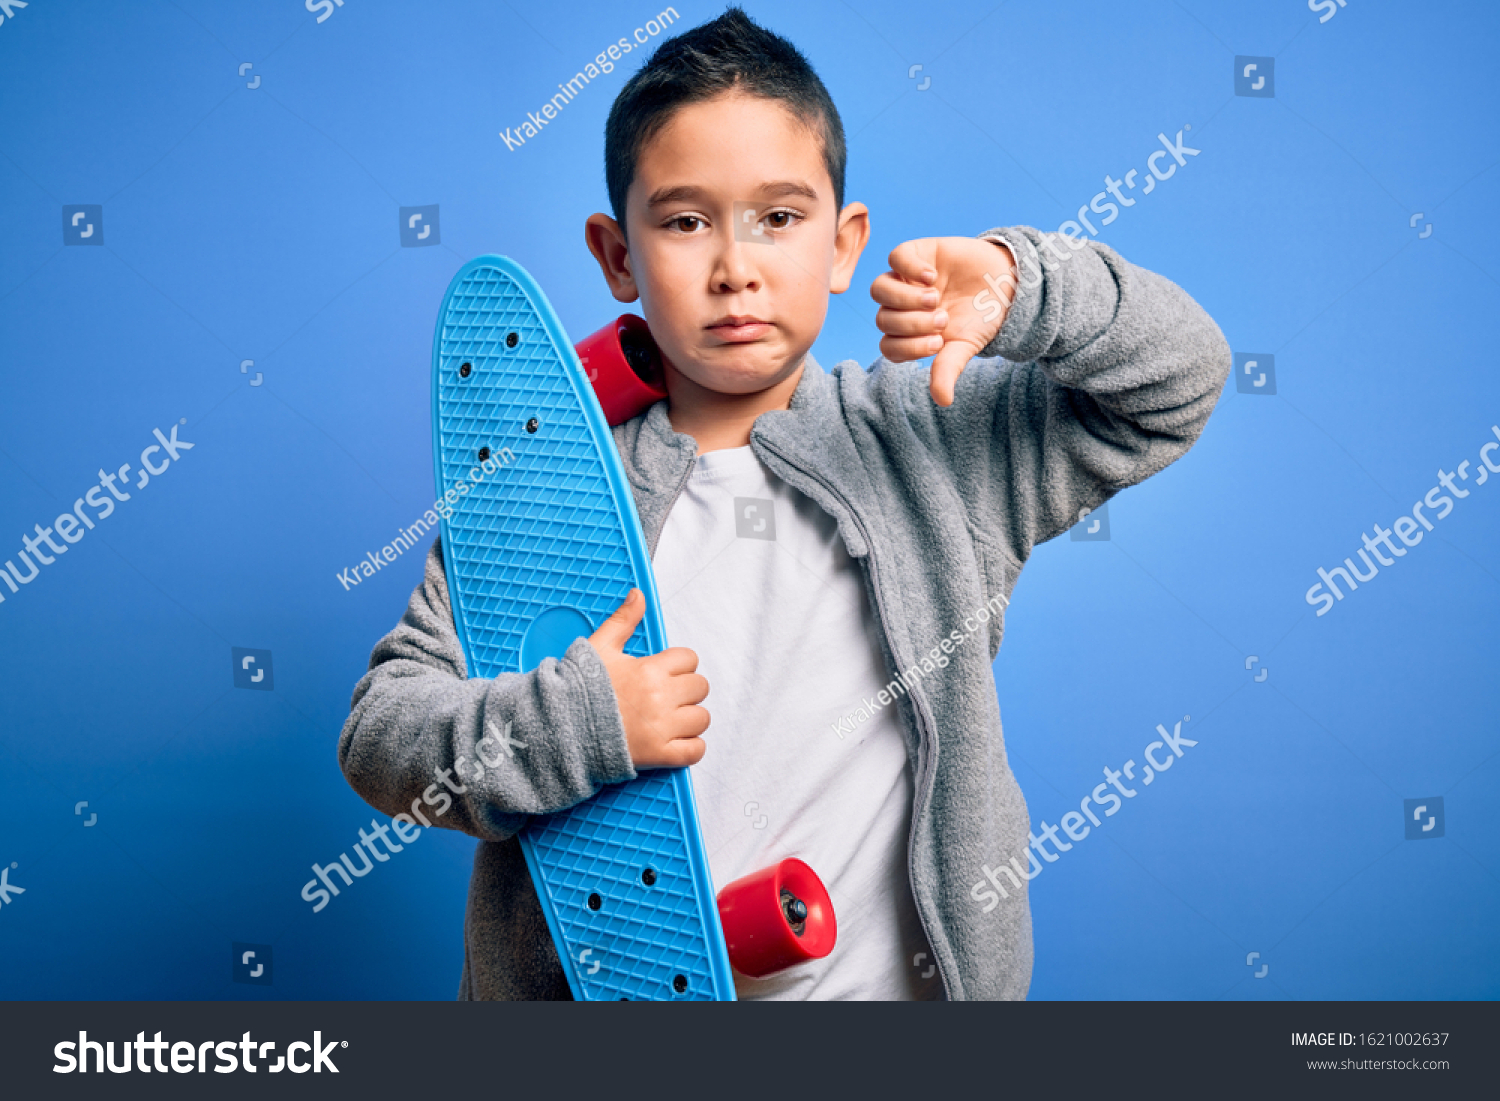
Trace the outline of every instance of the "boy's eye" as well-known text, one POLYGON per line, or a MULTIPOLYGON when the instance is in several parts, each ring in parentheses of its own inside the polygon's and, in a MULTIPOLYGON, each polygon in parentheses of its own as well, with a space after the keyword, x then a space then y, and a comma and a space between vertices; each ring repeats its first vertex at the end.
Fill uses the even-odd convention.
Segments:
MULTIPOLYGON (((804 216, 787 208, 769 211, 762 215, 760 220, 767 230, 778 231, 789 229, 804 216)), ((698 215, 682 214, 670 218, 665 222, 666 227, 686 234, 693 234, 707 227, 707 221, 698 215)))

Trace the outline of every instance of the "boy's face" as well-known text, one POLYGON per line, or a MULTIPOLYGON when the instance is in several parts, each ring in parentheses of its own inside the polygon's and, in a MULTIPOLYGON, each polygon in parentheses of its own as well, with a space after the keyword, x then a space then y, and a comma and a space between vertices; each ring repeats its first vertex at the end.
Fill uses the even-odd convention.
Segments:
POLYGON ((627 198, 628 252, 615 222, 601 213, 589 218, 588 239, 618 301, 641 299, 646 319, 668 366, 702 388, 726 394, 752 394, 769 388, 796 372, 823 325, 830 293, 846 291, 868 233, 867 211, 858 202, 836 211, 831 179, 824 164, 820 138, 778 102, 736 93, 679 108, 641 153, 627 198))

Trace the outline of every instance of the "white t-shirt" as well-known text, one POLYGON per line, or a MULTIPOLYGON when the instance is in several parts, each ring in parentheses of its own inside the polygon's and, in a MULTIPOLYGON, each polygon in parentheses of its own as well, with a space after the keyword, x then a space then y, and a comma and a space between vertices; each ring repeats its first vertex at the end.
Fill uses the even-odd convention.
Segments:
POLYGON ((838 923, 837 945, 829 956, 759 980, 735 974, 740 999, 942 999, 944 994, 910 891, 907 852, 913 785, 896 706, 885 707, 840 737, 836 724, 890 681, 858 565, 848 556, 832 515, 762 466, 749 445, 702 454, 664 524, 653 561, 669 645, 694 649, 711 690, 703 704, 712 715, 704 760, 690 770, 715 889, 789 856, 811 865, 829 891, 838 923))

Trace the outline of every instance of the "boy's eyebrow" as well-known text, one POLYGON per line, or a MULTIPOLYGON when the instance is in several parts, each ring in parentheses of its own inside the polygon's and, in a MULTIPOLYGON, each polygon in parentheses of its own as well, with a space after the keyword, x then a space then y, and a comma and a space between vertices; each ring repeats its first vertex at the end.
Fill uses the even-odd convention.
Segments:
MULTIPOLYGON (((648 208, 679 202, 702 200, 708 197, 708 191, 695 185, 688 184, 660 188, 647 199, 648 208)), ((760 198, 775 199, 795 194, 815 202, 818 198, 817 191, 805 182, 793 180, 767 182, 759 190, 760 198)))

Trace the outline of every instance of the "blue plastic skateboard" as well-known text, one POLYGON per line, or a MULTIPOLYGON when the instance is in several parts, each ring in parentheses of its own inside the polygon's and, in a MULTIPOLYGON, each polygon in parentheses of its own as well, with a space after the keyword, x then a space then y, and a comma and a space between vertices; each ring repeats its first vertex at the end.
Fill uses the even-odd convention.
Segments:
MULTIPOLYGON (((559 658, 577 637, 590 635, 635 586, 646 595, 646 611, 624 652, 641 657, 667 647, 656 588, 635 506, 606 421, 571 343, 538 285, 517 263, 489 254, 468 262, 453 278, 439 312, 433 351, 434 458, 438 495, 466 485, 441 528, 445 568, 456 625, 471 678, 530 671, 548 656, 559 658)), ((686 769, 649 770, 564 812, 533 818, 519 837, 573 997, 579 1000, 734 1000, 734 983, 686 769)))
MULTIPOLYGON (((660 357, 644 320, 627 313, 572 347, 540 289, 521 267, 503 256, 483 256, 465 265, 452 280, 440 309, 433 354, 434 453, 438 493, 454 507, 442 526, 445 567, 455 619, 471 677, 529 671, 591 633, 635 585, 646 595, 646 611, 624 652, 643 657, 667 646, 654 579, 631 493, 609 431, 663 397, 660 357)), ((792 857, 738 878, 714 896, 687 769, 642 771, 631 783, 611 786, 568 811, 532 818, 519 839, 572 993, 577 1000, 734 1000, 732 970, 756 978, 830 954, 837 940, 836 918, 827 890, 809 866, 792 857)))

